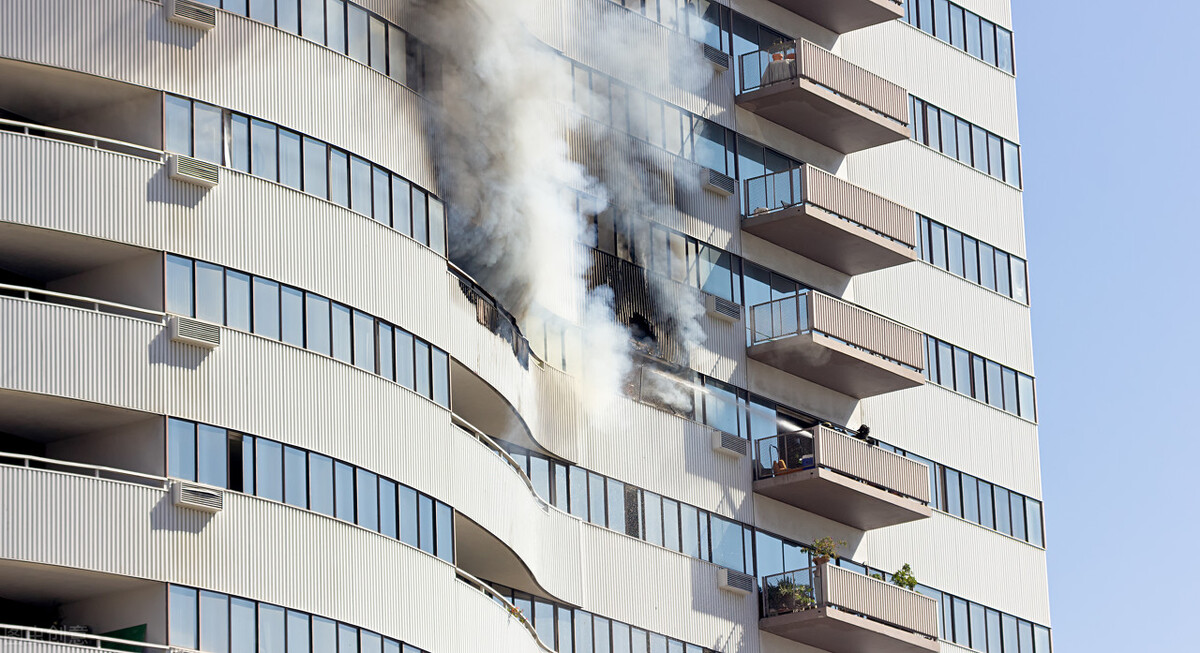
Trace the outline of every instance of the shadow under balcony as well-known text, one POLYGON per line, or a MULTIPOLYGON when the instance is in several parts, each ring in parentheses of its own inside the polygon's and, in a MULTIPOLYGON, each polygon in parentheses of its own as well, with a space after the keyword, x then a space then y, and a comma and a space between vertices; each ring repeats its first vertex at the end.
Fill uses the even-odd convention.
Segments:
POLYGON ((750 358, 858 399, 923 385, 925 380, 921 372, 924 361, 922 335, 913 329, 843 301, 812 290, 806 290, 793 296, 753 306, 749 315, 750 344, 747 353, 750 358))
POLYGON ((916 232, 913 211, 812 166, 804 165, 793 170, 747 179, 744 184, 743 230, 758 237, 849 275, 855 275, 887 268, 916 260, 915 248, 916 232))
POLYGON ((832 653, 919 653, 939 651, 937 603, 930 597, 827 563, 763 578, 762 613, 759 626, 761 630, 832 653))
POLYGON ((836 33, 840 34, 904 17, 903 2, 896 0, 772 0, 773 3, 824 27, 836 33))
POLYGON ((764 438, 755 442, 756 476, 753 487, 756 493, 865 531, 927 518, 931 516, 929 472, 925 464, 887 451, 825 426, 818 426, 806 430, 764 438))
POLYGON ((749 53, 739 57, 740 76, 736 105, 844 154, 848 154, 909 138, 908 96, 905 89, 845 60, 808 41, 800 40, 780 44, 768 50, 749 53))

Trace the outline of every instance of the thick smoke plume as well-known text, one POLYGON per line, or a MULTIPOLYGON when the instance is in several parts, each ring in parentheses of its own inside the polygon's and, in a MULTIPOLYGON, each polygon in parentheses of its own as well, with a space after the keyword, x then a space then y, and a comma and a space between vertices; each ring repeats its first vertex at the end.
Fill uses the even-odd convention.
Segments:
MULTIPOLYGON (((567 136, 579 127, 580 109, 570 106, 573 84, 570 67, 560 54, 538 40, 531 29, 542 3, 525 0, 411 0, 414 33, 427 49, 432 71, 428 88, 434 107, 428 113, 441 190, 450 210, 450 256, 523 323, 530 319, 555 319, 581 326, 583 397, 597 401, 591 408, 602 409, 632 368, 628 329, 614 319, 612 290, 603 287, 587 292, 587 259, 580 260, 576 243, 586 240, 587 227, 580 213, 597 213, 610 201, 649 219, 674 209, 660 201, 647 185, 656 174, 623 147, 602 146, 603 161, 592 171, 572 159, 567 136), (579 196, 595 198, 595 206, 577 206, 579 196)), ((646 40, 632 36, 631 21, 644 21, 613 5, 593 31, 594 45, 612 67, 605 71, 650 91, 665 81, 647 70, 648 62, 662 53, 646 51, 646 40)), ((663 288, 654 291, 670 316, 677 337, 690 344, 704 338, 697 319, 704 309, 677 300, 681 293, 663 288)), ((695 61, 673 61, 673 74, 712 76, 696 48, 695 61)))

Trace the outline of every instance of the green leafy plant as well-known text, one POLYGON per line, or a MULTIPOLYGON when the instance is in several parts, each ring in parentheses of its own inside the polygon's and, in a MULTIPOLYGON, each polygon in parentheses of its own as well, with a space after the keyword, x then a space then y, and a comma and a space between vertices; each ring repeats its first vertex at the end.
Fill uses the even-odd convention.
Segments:
POLYGON ((788 576, 774 583, 768 583, 767 592, 768 609, 777 612, 788 612, 812 607, 815 603, 813 596, 813 589, 810 585, 798 584, 788 576))
POLYGON ((878 573, 871 573, 870 576, 873 579, 884 581, 885 580, 882 574, 878 573))
POLYGON ((829 537, 823 537, 815 541, 812 546, 812 555, 816 564, 826 562, 831 559, 838 559, 837 548, 847 546, 846 541, 836 541, 829 537))
POLYGON ((893 574, 892 583, 899 587, 910 590, 914 590, 918 582, 912 571, 911 566, 906 562, 901 568, 893 574))

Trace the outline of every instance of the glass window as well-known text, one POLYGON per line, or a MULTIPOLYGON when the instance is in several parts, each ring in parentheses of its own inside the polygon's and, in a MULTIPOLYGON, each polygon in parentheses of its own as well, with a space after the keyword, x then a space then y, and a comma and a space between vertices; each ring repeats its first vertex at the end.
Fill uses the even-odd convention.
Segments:
POLYGON ((435 251, 441 255, 446 256, 446 217, 444 204, 439 200, 430 197, 428 208, 429 214, 428 218, 429 230, 429 246, 435 251))
POLYGON ((446 504, 439 502, 435 502, 436 553, 437 557, 449 562, 454 563, 453 515, 453 510, 446 504))
POLYGON ((394 175, 391 179, 392 223, 393 228, 408 236, 412 236, 411 201, 411 191, 410 183, 394 175))
POLYGON ((358 629, 353 626, 339 623, 337 627, 338 649, 338 653, 358 653, 358 629))
POLYGON ((1022 540, 1026 539, 1025 509, 1024 505, 1025 501, 1024 497, 1014 492, 1010 492, 1011 512, 1012 535, 1017 538, 1022 540))
POLYGON ((955 376, 955 390, 964 394, 971 395, 971 377, 970 354, 966 351, 955 346, 953 349, 955 376))
POLYGON ((227 326, 245 331, 251 331, 251 311, 250 302, 251 296, 249 275, 227 269, 225 273, 226 321, 227 326))
POLYGON ((220 108, 195 101, 193 105, 194 111, 194 156, 219 165, 223 163, 223 154, 224 144, 222 124, 223 120, 223 112, 220 108))
POLYGON ((436 403, 446 408, 450 407, 449 371, 448 356, 445 352, 433 346, 431 350, 431 359, 433 399, 436 403))
POLYGON ((964 277, 969 280, 975 283, 980 283, 979 271, 978 248, 978 244, 976 240, 964 235, 963 238, 964 262, 964 277))
POLYGON ((950 27, 949 42, 956 47, 960 49, 965 49, 965 40, 963 28, 964 14, 962 9, 955 5, 950 5, 950 27))
POLYGON ((570 488, 570 494, 569 501, 571 514, 584 520, 588 520, 588 504, 587 471, 579 467, 573 466, 568 468, 570 488))
POLYGON ((1008 368, 1002 369, 1003 375, 1004 409, 1009 412, 1018 413, 1017 387, 1017 372, 1008 368))
POLYGON ((174 646, 195 649, 198 644, 198 599, 196 590, 172 585, 169 588, 168 622, 169 626, 169 643, 174 646))
POLYGON ((646 541, 660 546, 664 544, 663 533, 662 500, 660 496, 651 492, 643 491, 642 498, 644 504, 646 541))
POLYGON ((249 0, 249 18, 274 25, 275 21, 275 5, 274 0, 249 0))
POLYGON ((286 616, 287 653, 310 653, 310 618, 308 614, 288 609, 286 616))
POLYGON ((388 68, 390 76, 401 84, 406 84, 406 34, 401 30, 389 24, 388 29, 388 49, 389 57, 388 68))
POLYGON ((301 135, 280 128, 278 133, 279 139, 279 182, 296 189, 302 189, 301 140, 301 135))
POLYGON ((383 638, 378 634, 363 630, 360 633, 360 644, 362 653, 382 653, 383 649, 383 638))
POLYGON ((977 523, 979 522, 979 507, 978 486, 975 478, 965 474, 961 475, 963 506, 963 517, 968 520, 977 523))
POLYGON ((1025 507, 1027 541, 1038 546, 1044 546, 1043 537, 1043 530, 1041 502, 1028 498, 1024 499, 1025 507))
POLYGON ((965 121, 960 119, 956 119, 957 132, 958 160, 969 165, 972 165, 972 134, 971 125, 965 121))
POLYGON ((283 448, 280 443, 258 438, 256 442, 256 481, 257 495, 266 498, 278 501, 283 501, 283 465, 282 458, 283 448))
POLYGON ((956 597, 952 598, 953 608, 954 634, 953 641, 964 646, 969 646, 969 627, 968 604, 965 600, 956 597))
POLYGON ((310 293, 306 293, 307 348, 316 352, 327 355, 331 354, 330 335, 330 301, 324 298, 310 293))
POLYGON ((1002 614, 1003 636, 1004 643, 1003 650, 1007 653, 1015 651, 1019 651, 1018 644, 1017 619, 1013 615, 1002 614))
POLYGON ((987 371, 987 403, 998 408, 1003 408, 1002 369, 1000 365, 992 361, 986 361, 987 371))
POLYGON ((391 226, 391 200, 390 196, 391 184, 391 175, 384 169, 377 167, 372 167, 373 217, 383 224, 391 226))
POLYGON ((258 652, 263 653, 285 653, 285 610, 281 607, 262 603, 258 603, 258 652))
POLYGON ((347 3, 348 28, 347 33, 347 48, 349 56, 362 63, 367 64, 368 60, 369 38, 368 15, 365 10, 351 3, 347 3))
POLYGON ((196 425, 192 422, 169 418, 168 423, 168 476, 189 481, 196 481, 196 425))
POLYGON ((301 35, 318 43, 325 43, 325 14, 323 0, 301 0, 301 35))
POLYGON ((590 516, 590 521, 602 526, 606 526, 605 492, 605 478, 598 474, 589 472, 588 478, 590 516))
POLYGON ((379 527, 378 516, 378 476, 363 469, 357 469, 357 523, 366 528, 377 531, 379 527))
POLYGON ((1002 69, 1009 72, 1014 72, 1012 33, 1000 26, 996 26, 996 37, 997 59, 996 65, 1002 69))
POLYGON ((380 476, 379 481, 379 513, 380 519, 379 532, 393 538, 398 538, 396 490, 397 484, 380 476))
POLYGON ((994 610, 988 609, 986 612, 987 645, 985 650, 991 653, 1001 653, 1002 649, 1002 643, 1000 631, 1000 614, 994 610))
POLYGON ((996 37, 994 24, 989 21, 981 20, 981 33, 982 56, 983 60, 992 65, 997 65, 996 50, 996 37))
POLYGON ((414 337, 397 327, 394 331, 395 343, 396 373, 396 381, 403 386, 410 389, 414 389, 414 337))
POLYGON ((1035 653, 1051 653, 1050 632, 1047 628, 1036 625, 1034 627, 1034 649, 1035 653))
POLYGON ((986 401, 986 392, 987 382, 985 376, 985 360, 980 357, 972 355, 973 381, 973 391, 971 396, 982 401, 986 401))
POLYGON ((962 506, 960 474, 956 471, 949 469, 945 469, 945 482, 946 504, 945 508, 947 512, 959 517, 963 516, 962 506))
POLYGON ((370 163, 356 156, 350 156, 351 201, 350 206, 353 210, 368 216, 372 216, 372 187, 371 182, 372 168, 370 163))
POLYGON ((949 5, 948 0, 934 0, 934 28, 932 33, 942 40, 949 40, 949 5))
POLYGON ((354 490, 355 480, 353 467, 338 461, 334 461, 335 505, 335 517, 350 522, 355 522, 355 495, 354 490))
POLYGON ((412 489, 405 486, 399 486, 399 493, 398 508, 400 523, 400 540, 414 547, 418 545, 418 518, 417 493, 412 489))
POLYGON ((280 309, 279 284, 269 280, 254 276, 253 283, 253 329, 255 333, 274 339, 280 339, 280 309))
POLYGON ((309 488, 311 509, 329 516, 335 516, 334 506, 333 460, 328 457, 314 453, 309 453, 309 488))
POLYGON ((979 523, 989 528, 995 528, 994 511, 993 486, 989 483, 979 479, 978 484, 980 511, 980 519, 979 523))
POLYGON ((251 174, 274 181, 278 179, 277 152, 277 127, 270 123, 258 120, 251 120, 251 174))
POLYGON ((308 507, 307 486, 308 476, 306 466, 306 452, 298 448, 287 446, 284 450, 284 480, 285 486, 284 501, 289 504, 303 508, 308 507))
POLYGON ((395 381, 395 361, 393 352, 394 342, 394 337, 393 328, 385 323, 379 321, 378 326, 378 342, 379 352, 378 356, 379 374, 385 378, 391 380, 395 381))
POLYGON ((349 157, 343 152, 330 147, 329 152, 329 199, 334 202, 344 207, 350 207, 349 157))
POLYGON ((328 198, 327 161, 327 146, 322 142, 304 136, 303 141, 303 188, 305 192, 323 198, 328 198))
POLYGON ((256 468, 255 453, 255 439, 250 436, 243 435, 241 439, 242 467, 241 471, 242 491, 252 495, 256 494, 255 473, 256 468))
POLYGON ((980 27, 980 17, 970 12, 966 12, 966 50, 973 56, 981 59, 982 53, 982 46, 980 36, 981 32, 980 27))
POLYGON ((281 300, 280 305, 282 322, 281 327, 281 335, 284 342, 297 346, 304 347, 304 340, 305 319, 304 292, 284 285, 281 290, 281 300))
POLYGON ((1012 255, 1009 260, 1011 264, 1011 286, 1012 290, 1011 295, 1014 299, 1023 303, 1028 303, 1026 267, 1023 260, 1012 255))
POLYGON ((337 52, 346 53, 346 25, 345 10, 346 6, 344 0, 327 0, 326 9, 327 39, 327 46, 337 52))
POLYGON ((192 119, 193 120, 191 101, 183 98, 167 95, 165 99, 164 119, 166 130, 165 138, 167 151, 189 156, 193 155, 192 141, 193 133, 192 119))
POLYGON ((984 607, 975 603, 970 603, 969 607, 970 629, 970 646, 976 650, 987 651, 987 644, 985 610, 984 607))
POLYGON ((987 134, 988 144, 989 167, 988 170, 992 176, 1003 179, 1002 144, 1002 139, 991 133, 987 134))
POLYGON ((988 155, 987 132, 980 127, 971 125, 972 136, 973 156, 973 164, 976 169, 989 174, 988 155))
POLYGON ((312 652, 332 653, 337 651, 337 626, 335 622, 331 620, 313 615, 312 620, 312 652))
POLYGON ((375 321, 373 317, 359 311, 353 311, 353 335, 354 365, 372 372, 376 372, 376 361, 375 346, 376 342, 375 329, 375 321))
POLYGON ((232 114, 230 118, 230 166, 240 171, 250 173, 250 125, 248 117, 232 114))
POLYGON ((926 144, 935 149, 941 150, 940 127, 940 120, 939 109, 932 105, 926 104, 926 116, 927 120, 926 124, 927 138, 926 144))
POLYGON ((718 565, 739 571, 744 571, 743 538, 742 527, 736 523, 715 515, 710 515, 710 523, 712 546, 712 562, 718 565))
POLYGON ((597 653, 603 652, 607 653, 611 651, 610 622, 608 619, 593 615, 594 649, 597 653))
POLYGON ((956 230, 952 229, 947 229, 947 256, 948 268, 950 272, 961 277, 964 273, 963 266, 963 245, 962 234, 956 230))
POLYGON ((431 554, 435 553, 434 526, 434 503, 432 499, 424 495, 418 495, 417 509, 418 527, 418 536, 419 548, 431 554))
MULTIPOLYGON (((594 653, 593 640, 592 617, 589 613, 577 610, 574 616, 574 632, 576 645, 575 650, 579 653, 594 653)), ((606 652, 596 652, 599 653, 608 653, 606 652)))
POLYGON ((980 242, 979 247, 980 275, 980 283, 989 289, 996 290, 996 280, 994 264, 995 258, 995 251, 990 245, 980 242))
POLYGON ((932 263, 938 267, 945 269, 947 268, 946 236, 946 229, 942 225, 935 223, 931 223, 931 235, 932 263))
POLYGON ((352 359, 351 322, 351 309, 338 303, 331 303, 332 309, 332 356, 349 364, 352 359))
POLYGON ((1010 507, 1010 493, 1005 489, 998 486, 994 487, 996 526, 996 530, 1003 533, 1012 535, 1010 507))
POLYGON ((431 397, 430 358, 430 346, 426 343, 418 339, 414 339, 414 350, 415 354, 414 367, 416 376, 415 387, 416 392, 426 397, 431 397))
POLYGON ((425 193, 416 187, 412 187, 411 191, 412 205, 412 237, 419 242, 424 244, 428 244, 427 212, 427 197, 425 193))
POLYGON ((952 354, 953 348, 947 343, 938 341, 937 352, 937 374, 936 379, 939 383, 948 387, 955 387, 953 376, 954 371, 952 354))
POLYGON ((256 607, 253 601, 230 597, 231 653, 255 653, 257 648, 256 639, 256 607))
POLYGON ((195 265, 196 273, 196 318, 224 325, 224 269, 220 266, 198 261, 195 265))
POLYGON ((1019 415, 1024 418, 1031 420, 1036 419, 1034 391, 1034 380, 1029 376, 1022 374, 1018 374, 1018 385, 1019 415))
POLYGON ((1021 179, 1020 166, 1019 147, 1014 143, 1005 140, 1003 144, 1004 156, 1004 180, 1008 183, 1019 188, 1022 186, 1021 179))
POLYGON ((173 255, 167 253, 165 266, 166 288, 166 306, 167 312, 190 317, 194 317, 193 302, 194 295, 193 282, 193 262, 189 259, 173 255))
POLYGON ((227 459, 228 443, 228 437, 225 430, 207 425, 199 425, 197 432, 197 481, 203 483, 219 487, 227 487, 227 475, 228 463, 227 459))

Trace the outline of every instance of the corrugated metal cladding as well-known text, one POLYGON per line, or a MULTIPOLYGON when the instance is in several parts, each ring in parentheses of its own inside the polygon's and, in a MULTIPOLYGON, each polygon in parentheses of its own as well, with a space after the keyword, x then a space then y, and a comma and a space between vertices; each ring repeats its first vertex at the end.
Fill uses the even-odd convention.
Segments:
POLYGON ((717 73, 703 56, 701 45, 688 37, 651 20, 630 13, 606 0, 553 0, 560 8, 563 18, 563 51, 570 58, 657 96, 670 103, 730 128, 734 128, 732 88, 733 72, 717 73))
POLYGON ((1029 307, 930 265, 917 262, 854 278, 853 283, 855 301, 860 305, 888 316, 919 330, 1005 365, 1029 374, 1034 372, 1029 307), (992 328, 980 329, 978 320, 980 315, 987 315, 992 328), (946 297, 955 297, 954 310, 938 310, 946 304, 946 297), (905 288, 905 293, 896 293, 894 288, 905 288))
POLYGON ((499 609, 486 607, 493 600, 455 579, 454 567, 397 541, 350 524, 282 504, 236 493, 226 493, 225 510, 213 516, 173 507, 166 490, 61 473, 0 466, 0 504, 11 526, 0 532, 0 557, 201 587, 268 602, 341 620, 435 651, 490 650, 499 642, 514 651, 538 651, 529 634, 499 609), (460 618, 466 605, 471 619, 460 618))
POLYGON ((867 30, 848 33, 840 38, 842 57, 879 74, 906 89, 909 93, 1015 142, 1019 142, 1015 77, 964 52, 953 53, 953 47, 899 20, 867 30), (914 61, 943 61, 936 67, 914 65, 914 61), (958 56, 946 57, 947 50, 958 56), (896 52, 905 52, 905 57, 896 56, 896 52))
POLYGON ((583 553, 586 577, 595 583, 588 587, 586 604, 594 606, 597 613, 719 651, 736 652, 758 650, 758 629, 745 624, 756 624, 758 615, 757 595, 739 596, 717 589, 717 566, 589 524, 584 524, 583 553), (653 621, 647 621, 647 615, 653 615, 653 621))
POLYGON ((0 56, 78 71, 194 98, 263 118, 354 152, 436 192, 436 182, 421 117, 422 101, 418 95, 370 68, 288 32, 225 12, 219 12, 218 26, 207 33, 166 21, 160 5, 144 0, 97 0, 81 3, 70 0, 8 0, 5 20, 0 26, 0 56), (82 35, 64 42, 62 34, 82 35), (288 63, 276 66, 261 65, 266 61, 288 63), (303 71, 303 83, 298 83, 298 71, 303 71))
POLYGON ((10 133, 0 133, 0 168, 25 171, 2 181, 0 212, 7 221, 70 232, 175 253, 253 273, 323 295, 388 320, 444 347, 448 316, 442 296, 446 265, 439 255, 363 215, 275 183, 224 168, 219 185, 207 191, 169 179, 165 164, 71 144, 10 133))
POLYGON ((927 384, 922 387, 865 399, 860 404, 862 422, 872 426, 873 434, 882 440, 918 454, 933 457, 940 463, 981 477, 985 480, 1035 498, 1041 498, 1041 482, 1036 425, 979 401, 934 384, 927 384), (954 420, 927 420, 927 415, 954 415, 954 420), (961 446, 969 440, 971 446, 961 446))
POLYGON ((1020 190, 930 148, 912 141, 903 141, 850 155, 846 160, 845 173, 848 181, 912 208, 916 212, 959 229, 965 233, 1010 253, 1025 257, 1025 246, 1022 195, 1020 190))

